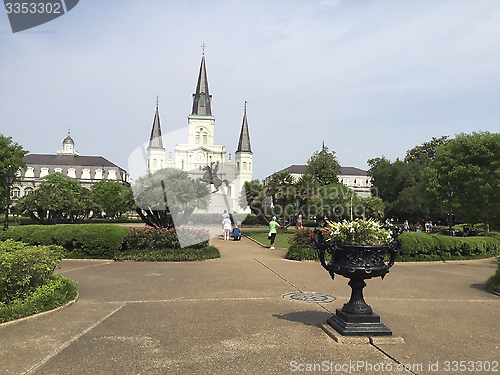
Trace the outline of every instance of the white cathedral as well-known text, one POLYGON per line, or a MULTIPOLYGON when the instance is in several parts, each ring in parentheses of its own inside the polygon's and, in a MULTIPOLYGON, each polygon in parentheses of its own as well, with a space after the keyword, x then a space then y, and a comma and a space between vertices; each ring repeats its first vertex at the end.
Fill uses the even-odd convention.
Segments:
POLYGON ((157 102, 147 154, 147 172, 152 173, 163 168, 175 168, 186 171, 192 179, 202 179, 207 171, 207 166, 212 168, 215 177, 222 181, 227 180, 218 189, 213 185, 209 185, 210 191, 215 191, 211 196, 211 204, 208 211, 222 213, 225 209, 229 212, 248 212, 239 207, 239 198, 245 181, 252 181, 252 156, 246 110, 246 101, 237 150, 232 161, 230 155, 226 161, 226 147, 221 145, 214 145, 215 121, 211 106, 212 97, 209 93, 205 58, 203 53, 196 90, 193 96, 193 102, 192 111, 188 118, 188 138, 186 144, 177 144, 174 151, 175 159, 171 157, 166 158, 166 150, 163 145, 159 111, 157 102))

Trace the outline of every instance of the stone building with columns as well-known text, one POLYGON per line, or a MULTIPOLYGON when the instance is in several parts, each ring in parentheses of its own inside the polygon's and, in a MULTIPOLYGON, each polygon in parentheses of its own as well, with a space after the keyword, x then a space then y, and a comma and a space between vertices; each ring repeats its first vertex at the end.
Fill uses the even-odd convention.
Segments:
POLYGON ((18 172, 19 182, 13 186, 11 194, 14 199, 25 195, 37 188, 42 180, 50 174, 56 173, 60 173, 64 176, 78 180, 83 187, 89 188, 94 184, 102 179, 117 181, 126 186, 130 186, 130 175, 123 169, 101 156, 80 156, 75 149, 75 144, 68 131, 67 137, 63 140, 62 149, 57 151, 56 154, 27 154, 22 158, 27 167, 18 172))

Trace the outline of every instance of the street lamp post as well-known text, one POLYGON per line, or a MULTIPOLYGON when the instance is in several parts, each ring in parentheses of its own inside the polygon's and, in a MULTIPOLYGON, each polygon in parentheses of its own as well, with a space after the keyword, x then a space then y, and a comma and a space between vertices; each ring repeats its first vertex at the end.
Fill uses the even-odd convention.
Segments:
POLYGON ((10 203, 10 188, 15 178, 15 174, 12 171, 10 165, 8 169, 8 170, 3 177, 4 177, 7 187, 7 206, 5 214, 5 221, 3 231, 8 230, 8 219, 10 203))
POLYGON ((451 236, 453 235, 452 226, 452 199, 454 191, 449 182, 448 182, 446 190, 445 190, 447 195, 449 199, 449 235, 451 236))

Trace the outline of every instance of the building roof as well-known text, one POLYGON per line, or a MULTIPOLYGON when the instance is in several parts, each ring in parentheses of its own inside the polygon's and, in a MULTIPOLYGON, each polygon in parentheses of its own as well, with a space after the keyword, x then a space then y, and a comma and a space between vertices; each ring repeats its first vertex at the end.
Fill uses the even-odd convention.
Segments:
POLYGON ((211 96, 209 93, 207 76, 205 62, 205 58, 203 55, 202 58, 199 74, 196 91, 193 95, 193 102, 192 115, 212 116, 211 107, 211 96))
POLYGON ((156 111, 153 123, 150 139, 149 146, 148 148, 159 148, 163 149, 162 135, 161 130, 159 113, 158 106, 158 100, 157 102, 156 111))
POLYGON ((246 101, 245 103, 245 107, 243 120, 241 130, 238 146, 237 152, 248 152, 252 153, 251 148, 249 133, 247 120, 246 107, 246 101))
MULTIPOLYGON (((341 167, 341 175, 350 175, 363 176, 367 176, 367 171, 354 167, 341 167)), ((305 165, 292 165, 288 167, 280 171, 280 172, 285 171, 287 171, 291 174, 305 174, 307 166, 305 165)))
POLYGON ((28 154, 23 157, 23 160, 26 165, 38 165, 45 166, 64 165, 77 166, 114 167, 119 168, 119 167, 106 159, 100 156, 84 156, 62 155, 33 154, 28 154))

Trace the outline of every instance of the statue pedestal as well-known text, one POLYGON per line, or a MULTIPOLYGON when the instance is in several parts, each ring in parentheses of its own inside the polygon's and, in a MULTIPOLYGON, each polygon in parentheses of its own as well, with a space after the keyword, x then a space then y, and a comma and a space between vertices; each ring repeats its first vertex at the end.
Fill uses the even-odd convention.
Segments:
POLYGON ((341 309, 337 309, 335 314, 327 320, 327 323, 338 332, 342 335, 347 336, 392 336, 392 332, 383 324, 380 321, 380 316, 374 313, 368 314, 352 314, 343 312, 341 309))

